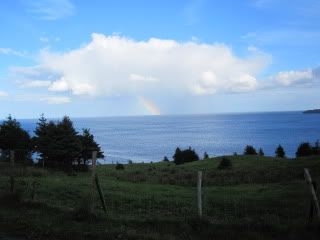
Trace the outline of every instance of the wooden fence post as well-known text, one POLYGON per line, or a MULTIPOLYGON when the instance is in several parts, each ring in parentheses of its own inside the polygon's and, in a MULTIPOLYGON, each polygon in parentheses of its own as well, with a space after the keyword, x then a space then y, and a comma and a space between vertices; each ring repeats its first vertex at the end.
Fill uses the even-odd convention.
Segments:
POLYGON ((96 185, 100 198, 100 199, 104 212, 107 213, 107 210, 105 201, 102 189, 100 185, 99 179, 97 173, 95 176, 95 181, 96 185))
POLYGON ((198 171, 197 189, 197 194, 198 210, 198 214, 201 219, 202 215, 202 171, 198 171))
POLYGON ((12 150, 10 150, 10 169, 11 167, 10 172, 10 190, 12 194, 14 191, 15 180, 14 177, 14 164, 15 152, 12 150))
POLYGON ((308 169, 306 167, 304 170, 305 175, 305 179, 309 186, 313 202, 316 212, 316 214, 320 221, 320 211, 318 199, 316 193, 316 192, 312 183, 311 175, 310 174, 308 169))
POLYGON ((94 208, 94 191, 96 183, 95 181, 96 169, 96 163, 97 151, 93 151, 92 154, 92 160, 91 177, 92 178, 91 181, 92 181, 91 188, 91 204, 90 208, 92 212, 94 208))

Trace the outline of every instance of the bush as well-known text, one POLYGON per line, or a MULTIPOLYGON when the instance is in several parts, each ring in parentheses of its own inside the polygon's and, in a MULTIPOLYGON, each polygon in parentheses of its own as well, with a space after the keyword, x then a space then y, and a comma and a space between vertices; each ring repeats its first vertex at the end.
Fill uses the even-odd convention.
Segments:
POLYGON ((314 151, 312 147, 309 142, 305 142, 301 144, 300 144, 297 150, 296 155, 298 157, 310 156, 313 155, 314 151))
POLYGON ((220 170, 226 169, 230 169, 232 167, 232 163, 230 159, 225 157, 223 157, 219 164, 217 168, 220 170))
POLYGON ((244 155, 257 155, 256 149, 252 146, 251 145, 247 145, 245 148, 244 153, 244 155))
POLYGON ((276 150, 275 152, 276 156, 276 157, 283 158, 285 157, 285 152, 282 146, 280 145, 279 145, 276 150))
POLYGON ((116 170, 124 170, 124 165, 120 163, 117 163, 115 167, 116 170))

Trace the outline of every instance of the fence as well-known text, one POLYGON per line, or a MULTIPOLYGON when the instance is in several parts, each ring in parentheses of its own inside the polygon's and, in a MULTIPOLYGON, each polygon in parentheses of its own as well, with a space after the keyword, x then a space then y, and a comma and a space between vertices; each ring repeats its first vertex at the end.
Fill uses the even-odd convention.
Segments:
MULTIPOLYGON (((86 205, 93 211, 101 214, 104 212, 112 218, 130 218, 134 219, 149 218, 176 219, 187 219, 191 217, 205 217, 219 223, 230 223, 235 224, 240 222, 249 224, 256 223, 266 224, 305 223, 308 216, 310 203, 309 190, 306 184, 298 178, 295 171, 289 169, 286 173, 292 175, 292 182, 288 176, 283 177, 285 183, 279 184, 280 177, 271 172, 266 171, 262 176, 259 171, 256 175, 248 176, 235 170, 211 171, 200 171, 196 168, 190 170, 183 166, 175 166, 171 163, 151 164, 127 164, 124 170, 116 170, 114 165, 96 166, 96 152, 92 153, 92 165, 91 173, 79 172, 70 176, 60 171, 53 171, 40 167, 26 166, 22 163, 15 163, 14 159, 15 153, 10 151, 10 162, 1 164, 9 171, 2 171, 0 188, 1 192, 23 190, 23 199, 42 202, 50 206, 61 207, 65 209, 75 209, 82 204, 86 205), (170 175, 175 176, 174 181, 163 180, 170 175)), ((315 190, 311 189, 309 178, 307 178, 314 202, 316 204, 315 190)), ((318 215, 318 206, 315 204, 318 215)))

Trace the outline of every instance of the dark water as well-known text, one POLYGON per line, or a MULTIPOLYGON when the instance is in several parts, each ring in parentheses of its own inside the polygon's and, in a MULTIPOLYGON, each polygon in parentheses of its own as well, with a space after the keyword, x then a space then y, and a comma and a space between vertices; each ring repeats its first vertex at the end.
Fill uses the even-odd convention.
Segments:
MULTIPOLYGON (((275 149, 280 143, 284 148, 288 157, 294 157, 298 144, 304 141, 314 142, 320 138, 320 114, 303 114, 300 112, 281 112, 279 113, 259 113, 237 114, 202 115, 168 116, 115 117, 101 118, 77 118, 73 119, 76 129, 89 128, 96 138, 97 141, 102 147, 107 156, 105 162, 127 162, 128 160, 149 162, 162 160, 165 155, 171 158, 177 146, 182 148, 186 148, 190 146, 196 150, 202 158, 205 150, 211 156, 231 154, 235 152, 242 153, 246 144, 252 144, 257 148, 262 147, 266 155, 274 155, 275 149)), ((31 133, 35 126, 36 120, 21 120, 22 126, 31 133)))

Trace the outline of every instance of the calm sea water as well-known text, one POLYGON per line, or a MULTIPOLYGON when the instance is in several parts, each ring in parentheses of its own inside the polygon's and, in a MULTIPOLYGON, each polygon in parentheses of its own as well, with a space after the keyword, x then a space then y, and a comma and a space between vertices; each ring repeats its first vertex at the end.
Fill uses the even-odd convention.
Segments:
MULTIPOLYGON (((105 163, 116 162, 116 161, 125 163, 129 160, 136 162, 143 162, 158 161, 162 160, 165 155, 171 158, 177 146, 184 148, 191 146, 202 157, 205 151, 211 156, 215 156, 231 154, 235 152, 242 153, 245 146, 250 144, 257 148, 263 148, 266 155, 274 155, 275 149, 280 143, 284 148, 288 157, 294 157, 298 144, 304 141, 314 142, 320 138, 320 114, 303 114, 300 112, 279 112, 277 113, 257 113, 235 114, 200 115, 121 117, 91 118, 76 118, 72 119, 76 128, 80 131, 83 128, 89 128, 94 135, 97 142, 101 145, 106 156, 105 163)), ((22 126, 32 134, 38 120, 21 120, 22 126)))

